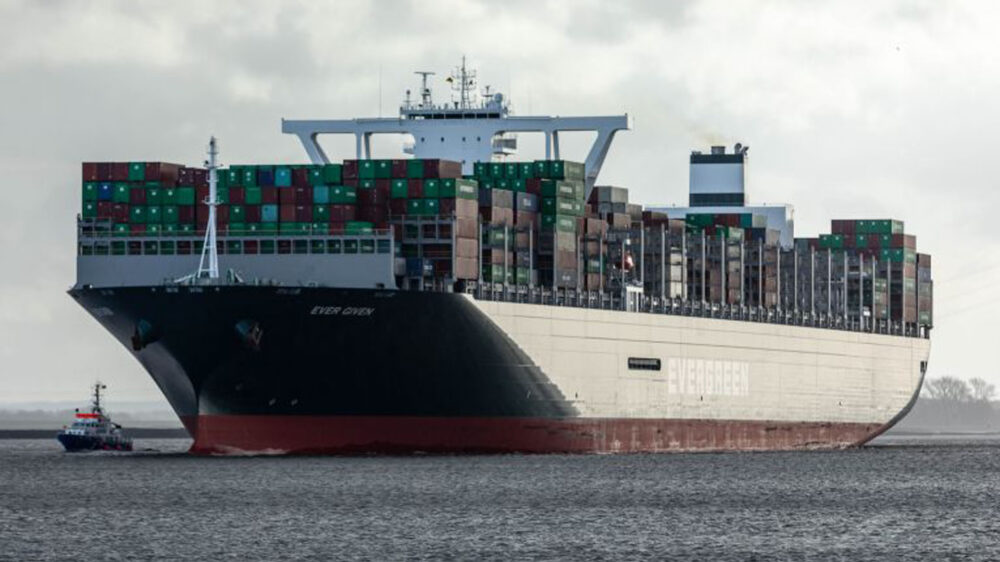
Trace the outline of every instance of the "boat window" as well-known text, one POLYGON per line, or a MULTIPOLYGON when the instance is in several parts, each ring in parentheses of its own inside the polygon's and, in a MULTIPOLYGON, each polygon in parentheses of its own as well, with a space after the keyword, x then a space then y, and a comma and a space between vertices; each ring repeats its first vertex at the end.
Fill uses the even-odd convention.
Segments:
POLYGON ((628 360, 628 368, 634 370, 646 370, 661 371, 661 361, 657 358, 638 358, 630 357, 628 360))

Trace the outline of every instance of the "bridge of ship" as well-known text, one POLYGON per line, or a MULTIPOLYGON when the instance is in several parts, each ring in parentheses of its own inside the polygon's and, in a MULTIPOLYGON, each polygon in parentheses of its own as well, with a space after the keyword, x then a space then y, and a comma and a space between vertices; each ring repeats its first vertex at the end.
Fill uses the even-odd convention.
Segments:
MULTIPOLYGON (((461 126, 475 132, 476 140, 467 142, 478 161, 490 161, 495 151, 493 141, 506 133, 531 132, 545 134, 545 159, 561 159, 559 132, 596 132, 596 136, 585 160, 588 195, 595 183, 614 137, 618 131, 631 129, 629 115, 560 117, 546 116, 486 117, 441 112, 439 119, 431 113, 397 118, 365 118, 341 120, 282 120, 282 132, 297 136, 314 165, 329 163, 330 159, 319 144, 318 136, 329 134, 354 134, 356 141, 356 158, 361 159, 371 158, 371 137, 376 134, 410 135, 416 138, 433 137, 448 126, 461 126)), ((454 156, 452 149, 424 149, 435 154, 431 157, 463 161, 463 173, 471 174, 473 161, 454 156)))

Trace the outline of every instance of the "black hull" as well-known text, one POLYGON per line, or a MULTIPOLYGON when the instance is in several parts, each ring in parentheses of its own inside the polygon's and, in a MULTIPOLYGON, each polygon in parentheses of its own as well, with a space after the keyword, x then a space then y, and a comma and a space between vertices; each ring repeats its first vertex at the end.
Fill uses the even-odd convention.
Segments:
POLYGON ((99 437, 87 435, 74 435, 61 433, 57 435, 58 441, 62 444, 67 452, 74 452, 100 450, 112 450, 131 451, 132 447, 131 443, 127 441, 109 440, 103 439, 99 437))
POLYGON ((350 289, 250 287, 193 288, 142 287, 107 289, 74 289, 69 293, 142 362, 180 416, 202 415, 424 416, 431 417, 573 417, 577 412, 523 352, 463 295, 350 289))

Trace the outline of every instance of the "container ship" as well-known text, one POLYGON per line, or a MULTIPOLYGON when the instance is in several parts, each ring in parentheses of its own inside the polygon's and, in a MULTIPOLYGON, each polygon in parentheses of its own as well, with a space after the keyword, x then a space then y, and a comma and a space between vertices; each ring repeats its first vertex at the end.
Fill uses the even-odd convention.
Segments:
POLYGON ((462 63, 446 80, 451 89, 447 104, 433 100, 433 73, 423 71, 417 95, 407 92, 398 117, 339 120, 282 120, 282 131, 301 140, 310 164, 220 165, 214 137, 203 167, 154 162, 89 162, 82 164, 82 210, 78 217, 77 279, 69 294, 124 346, 148 372, 192 435, 194 453, 400 454, 423 453, 610 453, 844 448, 863 444, 901 419, 916 400, 926 370, 932 321, 931 261, 899 220, 880 218, 833 220, 829 234, 796 238, 791 205, 755 206, 747 198, 748 147, 712 147, 690 153, 689 200, 685 206, 645 206, 631 202, 627 188, 599 184, 600 170, 615 134, 630 129, 630 116, 516 116, 504 95, 477 86, 477 76, 462 63), (597 133, 583 163, 561 158, 559 134, 565 130, 597 133), (354 135, 356 158, 332 162, 318 142, 319 135, 354 135), (370 137, 379 134, 403 135, 405 141, 396 159, 373 159, 370 137), (518 134, 543 134, 544 159, 517 159, 518 134))

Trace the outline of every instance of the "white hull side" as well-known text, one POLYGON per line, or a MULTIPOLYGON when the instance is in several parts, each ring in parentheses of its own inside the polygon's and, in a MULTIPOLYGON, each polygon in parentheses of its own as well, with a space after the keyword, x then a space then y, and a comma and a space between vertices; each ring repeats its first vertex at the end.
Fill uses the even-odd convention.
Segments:
POLYGON ((495 322, 541 368, 567 399, 573 401, 582 417, 887 424, 902 412, 919 390, 922 379, 921 365, 929 358, 930 340, 805 327, 667 315, 473 300, 478 308, 495 322), (660 359, 660 371, 628 369, 629 357, 660 359))

